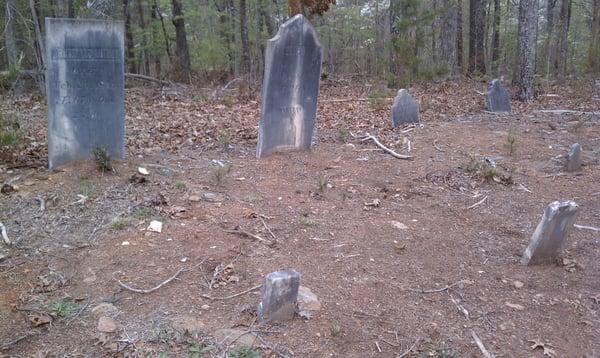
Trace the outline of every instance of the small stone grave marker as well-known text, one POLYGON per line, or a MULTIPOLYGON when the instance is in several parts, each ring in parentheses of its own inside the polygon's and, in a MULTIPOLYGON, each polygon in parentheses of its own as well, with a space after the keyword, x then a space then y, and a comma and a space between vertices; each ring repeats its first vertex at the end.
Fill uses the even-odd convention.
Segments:
POLYGON ((321 71, 322 47, 313 28, 309 22, 303 15, 299 14, 290 19, 281 26, 276 36, 268 41, 265 59, 265 67, 262 91, 261 113, 258 137, 257 154, 259 158, 272 152, 299 149, 308 151, 311 147, 317 107, 317 101, 321 71))
POLYGON ((258 312, 259 318, 261 322, 265 323, 282 322, 293 318, 295 311, 300 282, 300 274, 293 270, 286 270, 269 273, 266 277, 261 291, 262 295, 262 299, 259 305, 258 312))
POLYGON ((48 110, 48 152, 50 169, 72 161, 90 158, 94 148, 101 148, 112 158, 124 158, 124 56, 123 23, 118 21, 106 21, 102 20, 46 18, 46 47, 47 69, 46 75, 48 110))
POLYGON ((578 207, 576 203, 572 201, 555 201, 548 205, 545 210, 543 216, 534 233, 522 257, 521 263, 527 265, 548 264, 554 262, 560 249, 566 241, 568 234, 572 227, 578 211, 578 207))
POLYGON ((395 127, 401 124, 410 123, 415 123, 419 122, 419 106, 412 98, 406 89, 400 89, 395 97, 391 108, 392 122, 393 126, 395 127))
POLYGON ((495 79, 491 81, 491 82, 485 95, 486 110, 492 112, 511 112, 510 96, 508 92, 502 85, 499 79, 495 79))
POLYGON ((577 171, 581 169, 581 147, 579 143, 574 143, 576 144, 571 145, 569 151, 566 156, 566 171, 571 172, 577 171))

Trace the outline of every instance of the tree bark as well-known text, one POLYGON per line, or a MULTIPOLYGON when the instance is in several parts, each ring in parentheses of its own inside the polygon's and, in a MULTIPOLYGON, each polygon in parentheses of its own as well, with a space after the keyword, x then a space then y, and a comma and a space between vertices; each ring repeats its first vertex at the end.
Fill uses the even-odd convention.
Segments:
POLYGON ((39 89, 42 94, 45 95, 45 80, 43 75, 45 66, 45 48, 43 40, 42 35, 40 24, 38 16, 38 10, 34 0, 29 0, 29 4, 36 37, 34 48, 35 46, 37 69, 40 74, 36 76, 36 80, 39 89))
POLYGON ((126 63, 129 69, 128 72, 135 73, 137 72, 135 60, 134 49, 134 41, 133 36, 131 30, 131 17, 129 9, 129 0, 123 0, 123 16, 124 20, 125 40, 126 49, 125 50, 126 63))
POLYGON ((16 36, 16 17, 15 0, 6 0, 5 5, 5 25, 4 34, 5 44, 8 62, 9 66, 14 66, 18 63, 19 53, 16 36))
POLYGON ((484 40, 485 36, 485 0, 470 0, 470 8, 469 17, 470 21, 469 32, 469 59, 468 74, 473 75, 481 75, 486 73, 484 40))
POLYGON ((497 77, 498 75, 499 58, 500 44, 499 46, 500 38, 499 32, 500 24, 500 0, 494 0, 494 10, 492 32, 492 39, 491 64, 491 68, 492 76, 497 77))
POLYGON ((568 58, 568 35, 570 26, 571 10, 571 0, 562 0, 559 18, 561 27, 560 28, 560 37, 558 40, 559 45, 558 49, 554 64, 555 72, 560 80, 564 79, 566 73, 568 58))
POLYGON ((250 69, 249 40, 248 31, 247 17, 246 0, 239 0, 240 12, 240 32, 242 48, 242 71, 245 73, 249 73, 250 69))
POLYGON ((600 0, 594 0, 592 10, 592 20, 591 31, 590 44, 588 49, 587 70, 592 73, 596 73, 600 72, 600 63, 599 59, 600 55, 600 48, 599 44, 600 34, 600 0))
POLYGON ((178 64, 178 68, 180 72, 181 79, 185 81, 191 81, 191 67, 186 33, 184 16, 182 6, 179 0, 171 0, 173 13, 173 19, 172 21, 175 28, 176 38, 176 55, 178 64))
POLYGON ((522 101, 529 101, 535 98, 535 81, 536 59, 536 48, 538 24, 537 18, 538 0, 520 0, 519 7, 518 39, 519 77, 519 91, 518 98, 522 101))
POLYGON ((142 35, 141 47, 142 47, 140 64, 143 64, 144 72, 145 74, 150 75, 150 68, 148 52, 148 36, 146 31, 147 25, 145 19, 144 12, 144 8, 141 0, 136 0, 136 4, 137 10, 139 14, 139 24, 142 35))
POLYGON ((456 41, 457 61, 457 65, 458 69, 462 74, 464 65, 464 58, 463 54, 464 50, 463 43, 463 4, 462 0, 457 0, 457 26, 456 24, 457 32, 456 41))
POLYGON ((302 4, 301 0, 288 0, 288 13, 289 17, 292 17, 298 14, 302 14, 303 11, 302 4))
POLYGON ((547 0, 546 15, 546 38, 544 46, 545 60, 544 64, 546 77, 548 79, 551 72, 551 67, 554 62, 556 44, 553 40, 555 23, 555 9, 557 0, 547 0))
POLYGON ((152 17, 160 21, 164 40, 165 44, 165 49, 168 56, 169 61, 173 62, 172 61, 172 56, 170 48, 170 44, 168 35, 166 29, 164 18, 156 0, 154 0, 152 7, 152 17))
POLYGON ((458 65, 457 47, 459 34, 457 30, 459 22, 458 15, 458 9, 457 0, 442 0, 442 8, 440 29, 443 29, 440 34, 439 52, 440 62, 441 63, 446 65, 449 73, 454 75, 457 71, 458 65))

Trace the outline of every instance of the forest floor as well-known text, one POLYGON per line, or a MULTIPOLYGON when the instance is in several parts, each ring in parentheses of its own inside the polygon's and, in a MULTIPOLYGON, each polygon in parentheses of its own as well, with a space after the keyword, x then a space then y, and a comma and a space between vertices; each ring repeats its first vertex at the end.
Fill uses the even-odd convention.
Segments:
POLYGON ((485 82, 448 82, 412 89, 412 95, 422 103, 422 124, 392 129, 389 116, 390 100, 366 100, 372 88, 335 82, 322 83, 313 151, 277 154, 259 160, 254 157, 260 100, 252 95, 241 99, 218 93, 219 99, 188 89, 129 88, 126 92, 126 160, 113 163, 115 171, 101 174, 90 161, 47 171, 45 140, 46 109, 43 101, 32 97, 4 98, 0 107, 5 116, 19 115, 24 136, 16 151, 1 153, 0 182, 8 185, 0 198, 0 221, 6 227, 11 246, 0 244, 0 356, 218 356, 253 357, 238 346, 251 343, 264 357, 480 357, 474 334, 495 357, 600 357, 600 231, 573 229, 556 265, 526 267, 518 262, 545 208, 553 200, 572 199, 581 207, 576 224, 600 227, 600 117, 583 113, 563 115, 540 113, 534 110, 565 108, 588 112, 600 107, 600 101, 593 100, 591 86, 581 84, 545 89, 537 101, 526 104, 514 102, 512 114, 490 114, 483 111, 485 82), (260 285, 266 273, 290 267, 302 274, 301 283, 317 295, 323 307, 308 319, 297 317, 284 325, 262 326, 256 322, 255 309, 261 297, 257 289, 229 299, 217 300, 260 285), (562 161, 570 144, 580 142, 584 151, 583 171, 565 174, 562 161), (398 160, 358 137, 368 132, 399 153, 412 155, 412 160, 398 160), (178 273, 178 277, 149 294, 137 293, 118 285, 149 289, 178 273), (161 233, 147 231, 151 219, 164 223, 161 233), (264 239, 257 240, 226 231, 243 230, 264 239), (100 316, 111 317, 108 326, 98 327, 100 316), (230 171, 221 170, 215 161, 230 163, 230 171), (149 175, 138 174, 139 166, 148 169, 149 175), (485 166, 486 158, 498 166, 485 166))

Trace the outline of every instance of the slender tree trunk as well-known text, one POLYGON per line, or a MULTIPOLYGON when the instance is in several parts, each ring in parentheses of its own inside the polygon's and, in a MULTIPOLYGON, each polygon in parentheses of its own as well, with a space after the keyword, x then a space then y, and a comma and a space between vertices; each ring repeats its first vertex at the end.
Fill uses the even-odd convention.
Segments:
POLYGON ((485 74, 486 70, 485 65, 485 51, 484 47, 485 27, 485 0, 470 0, 470 13, 469 17, 470 21, 469 32, 469 59, 468 74, 472 75, 485 74))
POLYGON ((535 95, 535 80, 536 58, 536 45, 538 25, 537 13, 538 7, 538 0, 520 0, 519 9, 518 39, 519 69, 519 94, 518 96, 521 101, 528 101, 534 99, 535 95))
POLYGON ((247 74, 250 70, 249 40, 248 31, 246 1, 247 0, 240 0, 239 2, 240 10, 240 32, 242 48, 242 71, 247 74))
POLYGON ((270 37, 274 36, 274 25, 271 16, 271 12, 270 1, 268 0, 267 1, 263 1, 261 5, 260 3, 258 9, 267 30, 268 36, 270 37))
POLYGON ((562 0, 559 18, 561 26, 560 31, 559 45, 558 50, 558 54, 555 58, 554 68, 558 76, 562 81, 565 77, 568 59, 568 35, 570 26, 571 10, 571 0, 562 0))
POLYGON ((5 5, 5 18, 4 16, 5 22, 4 35, 7 57, 9 66, 12 65, 17 65, 19 57, 19 52, 17 43, 16 32, 16 17, 15 0, 6 0, 5 5))
POLYGON ((463 39, 463 0, 457 0, 457 23, 456 27, 457 31, 456 41, 457 63, 458 70, 463 74, 464 63, 464 59, 463 52, 464 54, 463 39))
POLYGON ((553 40, 555 21, 555 9, 557 0, 547 0, 546 15, 546 38, 544 46, 544 50, 545 56, 544 65, 546 77, 548 81, 551 70, 551 64, 553 64, 554 51, 552 50, 557 47, 553 40))
POLYGON ((125 44, 126 48, 125 51, 126 62, 128 67, 128 71, 132 73, 137 72, 136 67, 134 51, 134 41, 133 36, 131 30, 131 18, 129 8, 129 0, 123 0, 123 12, 125 36, 125 44))
POLYGON ((182 79, 189 82, 191 81, 191 67, 185 25, 184 14, 180 0, 171 0, 173 13, 173 19, 172 21, 175 28, 176 38, 176 55, 181 78, 182 79))
POLYGON ((442 8, 440 28, 444 30, 440 32, 439 51, 440 63, 446 65, 449 73, 451 74, 455 74, 458 66, 457 55, 458 34, 457 27, 459 22, 458 18, 458 11, 457 0, 442 0, 442 8))
POLYGON ((600 72, 600 48, 599 44, 600 34, 600 0, 593 0, 592 17, 592 21, 590 43, 588 50, 587 70, 592 73, 596 73, 600 72))
POLYGON ((498 76, 499 56, 500 47, 499 43, 500 37, 499 33, 500 23, 500 0, 494 0, 494 7, 493 26, 491 62, 491 68, 492 76, 496 77, 498 76))
POLYGON ((150 74, 150 68, 148 52, 148 37, 146 29, 147 27, 144 14, 144 8, 141 0, 136 0, 136 5, 139 16, 139 23, 140 29, 142 33, 142 39, 141 43, 142 49, 141 54, 142 58, 141 59, 140 64, 143 64, 144 73, 148 75, 150 74))
POLYGON ((164 40, 165 44, 165 49, 168 56, 169 61, 172 62, 172 56, 170 44, 168 35, 166 29, 164 18, 156 0, 154 0, 152 7, 152 17, 160 21, 164 40))
POLYGON ((45 95, 45 86, 44 75, 45 53, 45 49, 40 26, 38 15, 38 10, 34 0, 29 0, 30 10, 36 38, 34 45, 36 56, 37 69, 39 74, 35 76, 38 88, 43 95, 45 95))

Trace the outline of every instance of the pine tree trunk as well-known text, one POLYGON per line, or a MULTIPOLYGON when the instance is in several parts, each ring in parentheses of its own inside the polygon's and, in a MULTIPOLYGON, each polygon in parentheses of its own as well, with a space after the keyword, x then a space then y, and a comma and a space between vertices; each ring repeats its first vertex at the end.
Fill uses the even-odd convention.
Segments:
POLYGON ((535 95, 535 80, 536 58, 536 47, 538 24, 537 18, 538 0, 520 0, 519 9, 518 39, 519 75, 519 91, 518 98, 522 101, 528 101, 534 99, 535 95))
POLYGON ((553 40, 555 21, 555 9, 557 0, 547 0, 546 17, 546 38, 544 46, 545 60, 543 65, 545 69, 546 78, 548 81, 551 70, 551 65, 555 62, 553 61, 556 45, 553 40))
POLYGON ((592 73, 596 73, 600 72, 600 48, 599 44, 600 34, 600 0, 593 0, 592 17, 592 21, 590 43, 588 51, 588 55, 587 66, 588 71, 592 73))
POLYGON ((129 0, 123 0, 123 16, 124 20, 125 40, 125 58, 128 69, 128 72, 133 73, 137 72, 136 67, 134 51, 134 41, 133 36, 131 30, 131 17, 129 9, 129 0))
POLYGON ((494 0, 494 7, 493 26, 491 62, 491 68, 492 76, 496 77, 498 76, 499 56, 500 44, 499 46, 500 35, 499 37, 500 19, 500 0, 494 0))
POLYGON ((6 0, 4 8, 5 14, 5 20, 4 33, 5 45, 9 67, 11 65, 15 65, 18 63, 19 53, 16 36, 16 17, 15 0, 6 0))
POLYGON ((570 26, 571 10, 571 0, 562 0, 559 18, 561 26, 560 29, 560 35, 559 42, 558 53, 555 59, 554 67, 559 79, 562 81, 565 77, 568 59, 568 35, 570 26))
POLYGON ((249 40, 248 31, 247 17, 246 0, 240 0, 239 4, 240 6, 240 30, 242 49, 242 71, 245 73, 249 73, 250 69, 249 40))
POLYGON ((467 72, 471 75, 485 74, 486 70, 485 65, 485 50, 484 46, 485 30, 485 0, 470 0, 470 13, 469 17, 470 21, 469 32, 469 64, 467 72))
POLYGON ((464 63, 464 58, 463 54, 464 50, 463 43, 463 4, 462 0, 458 0, 457 7, 457 23, 456 27, 457 31, 456 41, 457 61, 457 66, 460 72, 463 73, 464 63))
POLYGON ((270 2, 271 1, 267 0, 259 4, 259 9, 260 15, 267 30, 268 34, 269 38, 270 37, 274 36, 274 26, 273 21, 271 17, 271 11, 270 2))
POLYGON ((176 55, 178 64, 178 68, 180 72, 181 79, 185 81, 191 81, 191 68, 187 40, 183 10, 180 0, 171 0, 173 13, 173 19, 172 21, 175 28, 176 38, 175 36, 176 44, 176 55))
POLYGON ((457 29, 459 23, 457 0, 442 0, 441 7, 442 5, 441 21, 440 28, 443 29, 440 34, 439 51, 440 63, 446 65, 449 73, 454 75, 457 71, 458 65, 457 47, 459 35, 457 29))
POLYGON ((139 15, 139 24, 142 35, 142 39, 141 44, 142 47, 140 64, 143 64, 144 72, 146 75, 150 75, 150 68, 148 52, 148 36, 146 31, 147 25, 145 19, 144 12, 144 8, 141 0, 136 0, 136 4, 139 15))

